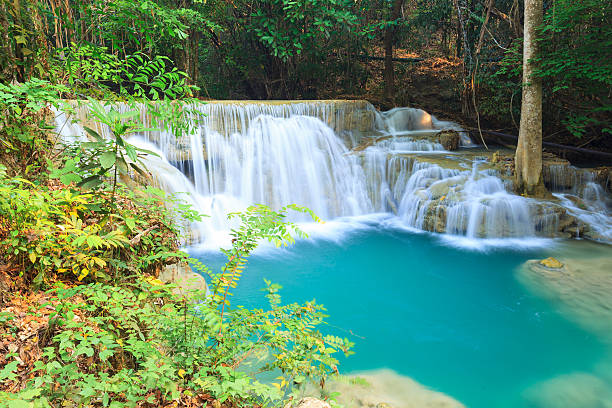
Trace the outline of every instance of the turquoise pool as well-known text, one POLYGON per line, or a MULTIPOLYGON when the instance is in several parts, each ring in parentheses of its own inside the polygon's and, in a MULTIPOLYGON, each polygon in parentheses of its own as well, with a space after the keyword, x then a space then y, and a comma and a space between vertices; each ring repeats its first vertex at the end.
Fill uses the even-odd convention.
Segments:
MULTIPOLYGON (((322 237, 301 241, 287 250, 266 250, 254 255, 237 289, 233 302, 251 306, 263 306, 265 302, 261 290, 264 277, 283 286, 281 294, 286 302, 315 299, 326 306, 330 316, 327 331, 355 341, 355 355, 342 359, 340 369, 342 373, 388 368, 474 408, 509 407, 555 407, 554 396, 543 402, 532 396, 538 393, 538 386, 558 377, 576 373, 595 374, 610 391, 612 379, 600 374, 602 362, 611 355, 610 341, 572 316, 559 302, 524 283, 517 272, 526 260, 574 252, 586 257, 612 255, 610 247, 584 245, 576 250, 568 243, 550 241, 534 249, 515 249, 516 245, 477 250, 458 247, 435 235, 409 232, 377 223, 347 231, 333 239, 322 237)), ((191 253, 213 268, 224 263, 221 254, 192 250, 191 253)))

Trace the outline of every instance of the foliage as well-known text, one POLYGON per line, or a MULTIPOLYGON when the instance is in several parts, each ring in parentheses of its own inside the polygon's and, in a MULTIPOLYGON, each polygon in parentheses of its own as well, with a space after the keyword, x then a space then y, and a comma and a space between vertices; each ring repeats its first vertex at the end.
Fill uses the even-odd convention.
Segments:
POLYGON ((72 155, 66 162, 63 169, 52 172, 51 177, 59 177, 62 182, 67 185, 74 182, 80 187, 87 189, 102 186, 108 174, 112 174, 110 182, 114 193, 119 176, 129 176, 130 169, 137 172, 146 179, 148 175, 140 158, 144 154, 156 155, 156 153, 139 148, 131 144, 125 139, 132 134, 146 130, 137 119, 139 112, 135 111, 119 112, 113 107, 105 108, 97 101, 90 99, 88 105, 90 114, 100 124, 108 126, 110 137, 104 138, 96 131, 88 127, 83 128, 95 141, 77 143, 72 155))
POLYGON ((82 93, 87 94, 91 88, 98 92, 102 91, 113 92, 119 97, 131 97, 156 100, 166 98, 176 99, 190 96, 195 88, 185 85, 186 74, 172 66, 172 62, 168 57, 157 55, 152 58, 143 53, 138 53, 120 58, 116 55, 110 53, 106 47, 96 47, 92 45, 79 46, 72 44, 69 48, 58 50, 58 56, 56 62, 57 70, 54 74, 61 82, 69 84, 73 93, 82 93))
POLYGON ((24 281, 40 286, 50 279, 74 276, 79 280, 108 280, 131 275, 140 271, 154 271, 169 260, 184 256, 177 252, 177 231, 172 222, 171 216, 160 203, 166 198, 163 194, 149 190, 142 196, 120 187, 113 200, 108 190, 93 194, 67 188, 54 189, 40 188, 23 179, 8 179, 3 177, 0 181, 0 219, 2 219, 3 231, 0 235, 0 248, 5 262, 12 267, 24 281))
POLYGON ((359 53, 361 20, 356 12, 357 5, 351 0, 300 0, 296 1, 280 0, 240 0, 229 3, 224 1, 214 0, 206 3, 205 11, 215 27, 209 34, 211 42, 202 47, 201 71, 203 80, 207 79, 209 83, 201 83, 200 87, 212 90, 215 97, 227 97, 238 92, 247 92, 251 98, 293 98, 297 97, 314 98, 327 75, 332 82, 336 80, 349 82, 356 64, 355 54, 359 53), (208 65, 214 68, 209 72, 208 65))
MULTIPOLYGON (((235 285, 246 258, 262 237, 280 245, 292 242, 291 231, 296 231, 295 226, 284 221, 286 209, 275 212, 264 206, 257 206, 235 216, 244 222, 235 230, 232 248, 226 251, 228 262, 213 278, 212 295, 193 293, 189 299, 172 294, 172 287, 152 278, 130 280, 128 285, 96 283, 71 287, 60 285, 47 292, 47 301, 28 312, 37 319, 44 310, 51 309, 46 328, 40 336, 43 351, 26 376, 18 377, 20 363, 15 354, 9 354, 0 375, 2 382, 15 382, 21 377, 26 386, 20 392, 0 394, 0 400, 34 404, 38 406, 59 406, 58 401, 80 405, 121 406, 161 405, 173 401, 202 398, 223 401, 230 399, 235 406, 276 406, 290 392, 293 385, 311 380, 320 380, 335 370, 336 359, 331 355, 339 351, 349 353, 350 342, 331 336, 324 336, 315 329, 324 322, 323 307, 314 303, 280 305, 279 286, 266 282, 269 309, 229 309, 227 289, 235 285), (268 385, 255 379, 265 371, 279 373, 279 382, 268 385)), ((193 262, 200 270, 210 272, 198 262, 193 262)), ((310 212, 297 206, 289 206, 294 210, 310 212)), ((10 331, 11 320, 2 323, 10 331)))
POLYGON ((49 151, 53 145, 48 136, 49 126, 46 122, 50 107, 60 108, 63 104, 58 95, 66 87, 53 85, 47 81, 39 79, 33 79, 25 83, 4 85, 0 82, 0 149, 0 158, 10 166, 10 170, 14 173, 19 172, 24 175, 37 175, 45 161, 40 153, 49 151))
MULTIPOLYGON (((612 34, 610 18, 612 9, 609 3, 598 0, 576 2, 564 1, 555 1, 554 6, 545 10, 544 23, 539 32, 540 55, 536 60, 538 66, 536 73, 542 80, 544 88, 544 133, 564 134, 557 139, 582 138, 585 134, 590 134, 592 141, 612 132, 612 123, 610 119, 612 104, 608 90, 612 84, 612 63, 609 57, 600 50, 612 47, 612 34)), ((485 65, 478 76, 484 88, 481 97, 481 107, 486 114, 500 121, 507 121, 510 117, 516 125, 520 108, 520 86, 522 79, 522 38, 514 39, 499 62, 485 65)))
POLYGON ((303 53, 322 53, 321 42, 333 35, 338 35, 338 31, 344 29, 349 30, 357 24, 357 18, 350 10, 351 1, 347 0, 298 0, 294 1, 280 0, 261 1, 261 7, 253 7, 253 11, 249 16, 248 23, 245 27, 247 31, 255 34, 258 39, 270 49, 272 55, 286 61, 290 58, 303 53))
POLYGON ((612 101, 609 91, 612 86, 612 60, 608 53, 602 51, 612 49, 612 4, 598 0, 573 1, 561 0, 546 14, 544 24, 540 31, 542 53, 537 60, 539 68, 536 74, 542 78, 552 97, 550 101, 566 111, 560 118, 569 132, 574 135, 580 137, 593 128, 598 128, 602 133, 612 134, 612 101))

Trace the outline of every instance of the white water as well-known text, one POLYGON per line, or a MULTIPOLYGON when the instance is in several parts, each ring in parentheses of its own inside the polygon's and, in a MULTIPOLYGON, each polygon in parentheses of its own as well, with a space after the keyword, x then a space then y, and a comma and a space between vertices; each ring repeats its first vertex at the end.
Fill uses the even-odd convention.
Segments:
MULTIPOLYGON (((227 213, 244 210, 248 205, 262 203, 276 209, 292 203, 308 207, 325 221, 381 213, 394 213, 403 226, 423 230, 440 232, 467 239, 494 238, 518 238, 555 235, 558 218, 540 202, 511 194, 510 185, 499 177, 498 173, 475 161, 471 165, 459 164, 448 168, 435 162, 419 159, 426 156, 452 159, 459 156, 446 151, 433 138, 439 129, 461 130, 455 123, 439 121, 420 109, 400 108, 379 114, 369 104, 341 102, 304 102, 279 104, 251 103, 218 103, 196 106, 193 118, 201 121, 196 132, 178 139, 169 132, 150 132, 129 140, 137 146, 155 151, 161 158, 147 157, 147 167, 154 176, 155 184, 172 193, 185 192, 185 200, 197 210, 210 216, 192 226, 194 240, 212 248, 227 244, 232 226, 226 218, 227 213), (361 152, 350 151, 366 137, 376 137, 377 141, 361 152)), ((598 184, 589 181, 581 195, 589 210, 581 210, 563 195, 559 196, 564 206, 583 222, 597 224, 602 237, 612 239, 612 218, 607 212, 606 195, 598 184)), ((81 126, 67 123, 62 113, 55 122, 67 142, 84 138, 81 126)), ((463 133, 462 146, 472 146, 471 140, 463 133)), ((295 215, 294 221, 306 221, 303 215, 295 215)), ((108 136, 108 129, 97 127, 100 133, 108 136)), ((147 112, 143 111, 140 117, 147 123, 147 112)))

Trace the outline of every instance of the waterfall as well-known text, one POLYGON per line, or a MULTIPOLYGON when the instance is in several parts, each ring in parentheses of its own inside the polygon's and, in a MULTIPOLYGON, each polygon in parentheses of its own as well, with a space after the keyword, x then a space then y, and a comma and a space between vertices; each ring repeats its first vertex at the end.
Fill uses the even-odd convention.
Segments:
MULTIPOLYGON (((171 132, 149 131, 131 138, 129 142, 158 154, 144 159, 156 185, 172 193, 183 193, 184 200, 207 217, 202 221, 191 225, 193 241, 203 241, 213 246, 226 239, 233 225, 226 219, 227 213, 244 210, 250 204, 265 204, 277 209, 290 203, 308 207, 324 220, 375 213, 390 213, 406 227, 472 238, 510 238, 557 235, 562 208, 585 223, 597 223, 604 226, 599 235, 605 237, 611 222, 609 197, 593 179, 579 172, 567 179, 567 169, 549 167, 545 176, 560 190, 555 203, 525 198, 512 193, 512 183, 482 157, 459 152, 446 152, 439 140, 440 129, 459 131, 462 147, 474 147, 473 143, 457 124, 441 121, 419 109, 399 108, 381 114, 365 101, 301 101, 297 102, 218 102, 191 106, 190 120, 197 124, 194 132, 177 137, 171 132), (570 190, 579 176, 585 179, 580 191, 570 190), (578 195, 586 209, 575 204, 567 195, 578 195)), ((65 114, 57 112, 56 127, 66 142, 81 140, 86 137, 80 126, 69 122, 65 114)), ((108 138, 108 129, 94 123, 86 124, 108 138)), ((87 106, 76 106, 78 117, 87 117, 87 106)), ((149 123, 149 113, 143 109, 139 112, 145 125, 149 123)), ((305 215, 294 215, 293 221, 305 221, 305 215)), ((125 110, 126 106, 118 105, 116 109, 125 110)))

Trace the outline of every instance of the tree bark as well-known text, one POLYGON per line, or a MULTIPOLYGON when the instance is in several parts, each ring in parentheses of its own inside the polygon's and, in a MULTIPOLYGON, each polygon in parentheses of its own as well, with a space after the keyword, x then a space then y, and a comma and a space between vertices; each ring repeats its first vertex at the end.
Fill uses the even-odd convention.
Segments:
MULTIPOLYGON (((385 61, 384 64, 384 98, 392 102, 394 101, 395 93, 394 75, 393 52, 393 46, 396 29, 396 25, 388 25, 385 31, 384 40, 385 61)), ((397 21, 401 16, 401 10, 404 0, 394 0, 391 13, 391 21, 397 21)))
POLYGON ((524 19, 524 27, 522 97, 521 114, 519 136, 515 157, 516 186, 518 191, 526 195, 533 196, 546 195, 546 190, 542 181, 542 86, 541 79, 535 76, 534 72, 537 66, 535 60, 539 54, 537 39, 537 27, 542 24, 543 6, 542 0, 525 0, 524 19))

